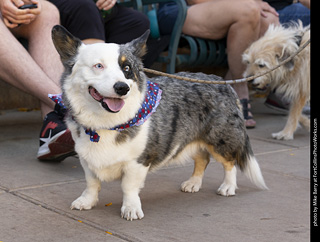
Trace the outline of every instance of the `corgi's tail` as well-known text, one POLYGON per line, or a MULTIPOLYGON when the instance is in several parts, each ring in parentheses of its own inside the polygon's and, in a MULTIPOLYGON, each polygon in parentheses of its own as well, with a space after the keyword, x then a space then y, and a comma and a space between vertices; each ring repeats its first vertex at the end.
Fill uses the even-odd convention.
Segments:
POLYGON ((238 158, 237 161, 237 166, 238 164, 241 170, 249 179, 254 185, 263 190, 268 190, 268 188, 265 183, 264 179, 262 175, 260 167, 253 153, 249 139, 247 135, 244 149, 244 153, 239 160, 238 158))
POLYGON ((248 159, 247 164, 243 171, 246 176, 248 177, 251 182, 259 188, 263 190, 268 190, 268 188, 265 183, 264 179, 262 175, 261 170, 257 161, 255 157, 250 155, 248 159))

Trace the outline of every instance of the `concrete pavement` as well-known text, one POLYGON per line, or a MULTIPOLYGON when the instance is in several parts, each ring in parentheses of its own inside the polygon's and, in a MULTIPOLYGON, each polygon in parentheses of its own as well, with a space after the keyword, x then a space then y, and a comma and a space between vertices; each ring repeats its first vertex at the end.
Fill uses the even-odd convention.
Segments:
POLYGON ((79 196, 85 187, 84 173, 77 157, 70 157, 60 163, 45 163, 37 161, 38 138, 42 122, 39 112, 0 111, 0 242, 35 241, 113 241, 117 242, 130 241, 158 242, 169 241, 216 241, 234 241, 238 242, 277 241, 303 242, 310 240, 310 134, 302 128, 297 131, 293 141, 276 141, 271 138, 271 133, 282 130, 287 119, 264 106, 261 99, 257 99, 252 104, 257 127, 248 131, 254 151, 261 167, 269 191, 261 191, 255 188, 244 175, 238 172, 238 186, 237 195, 233 197, 222 197, 214 193, 223 180, 223 170, 221 164, 211 161, 206 171, 202 188, 199 193, 189 194, 180 191, 180 184, 191 175, 194 166, 190 162, 183 166, 166 167, 148 175, 145 186, 141 193, 141 198, 145 216, 142 220, 130 222, 120 218, 120 211, 122 200, 120 182, 103 183, 98 205, 90 211, 69 210, 71 202, 79 196))

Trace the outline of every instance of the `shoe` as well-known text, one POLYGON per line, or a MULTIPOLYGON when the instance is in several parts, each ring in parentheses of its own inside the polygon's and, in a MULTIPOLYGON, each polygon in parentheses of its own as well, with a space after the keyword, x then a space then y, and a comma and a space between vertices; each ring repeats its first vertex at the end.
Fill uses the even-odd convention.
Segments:
POLYGON ((268 96, 265 102, 265 105, 268 107, 281 113, 287 115, 289 112, 290 103, 283 100, 283 99, 280 95, 275 93, 276 92, 271 92, 268 96))
MULTIPOLYGON (((276 92, 271 92, 268 96, 265 102, 265 105, 270 108, 276 110, 281 113, 287 115, 289 112, 290 106, 290 102, 286 101, 285 100, 281 95, 274 93, 276 92)), ((303 108, 302 113, 303 114, 309 117, 310 115, 310 105, 306 104, 303 108)))
POLYGON ((249 115, 249 112, 252 110, 248 107, 249 101, 250 100, 243 98, 245 99, 241 99, 240 102, 242 106, 243 115, 245 120, 245 125, 247 129, 250 129, 255 128, 256 124, 256 122, 253 118, 253 117, 249 115))
POLYGON ((51 112, 45 117, 44 121, 43 126, 40 133, 40 146, 38 151, 37 158, 42 161, 52 161, 59 162, 63 160, 68 157, 76 154, 74 150, 74 142, 72 138, 70 130, 68 130, 63 120, 63 116, 61 110, 56 106, 55 111, 51 112))

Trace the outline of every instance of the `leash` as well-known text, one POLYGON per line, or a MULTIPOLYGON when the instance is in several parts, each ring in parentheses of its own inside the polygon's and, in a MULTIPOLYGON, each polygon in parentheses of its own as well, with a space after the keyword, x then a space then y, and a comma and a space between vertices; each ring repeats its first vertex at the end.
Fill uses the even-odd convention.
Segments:
POLYGON ((310 44, 310 37, 304 44, 297 49, 297 51, 287 58, 279 63, 278 65, 269 70, 257 75, 245 78, 237 79, 233 80, 213 81, 204 80, 185 77, 179 76, 172 74, 170 74, 146 68, 143 68, 143 71, 149 73, 159 76, 165 76, 171 78, 187 81, 205 84, 233 84, 252 81, 253 80, 257 78, 267 74, 275 70, 281 66, 289 62, 290 61, 302 51, 310 44))

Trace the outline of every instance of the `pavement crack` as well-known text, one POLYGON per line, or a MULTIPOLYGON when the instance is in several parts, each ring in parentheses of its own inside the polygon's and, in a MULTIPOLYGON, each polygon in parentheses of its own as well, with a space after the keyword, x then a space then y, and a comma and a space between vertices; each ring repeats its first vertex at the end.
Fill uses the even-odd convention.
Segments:
POLYGON ((310 146, 307 146, 303 147, 299 147, 289 148, 277 150, 274 150, 265 152, 255 153, 255 156, 270 154, 285 152, 289 151, 293 151, 301 149, 308 148, 310 149, 310 146))
POLYGON ((282 140, 263 138, 255 136, 249 136, 250 138, 250 140, 257 140, 269 143, 276 144, 289 147, 294 148, 302 148, 301 146, 292 144, 289 144, 282 140))
POLYGON ((77 180, 72 180, 60 182, 48 183, 36 185, 28 186, 24 187, 20 187, 12 189, 8 189, 8 191, 9 193, 14 192, 26 190, 41 188, 45 187, 49 187, 53 186, 69 184, 81 182, 85 182, 85 179, 75 179, 77 180))

